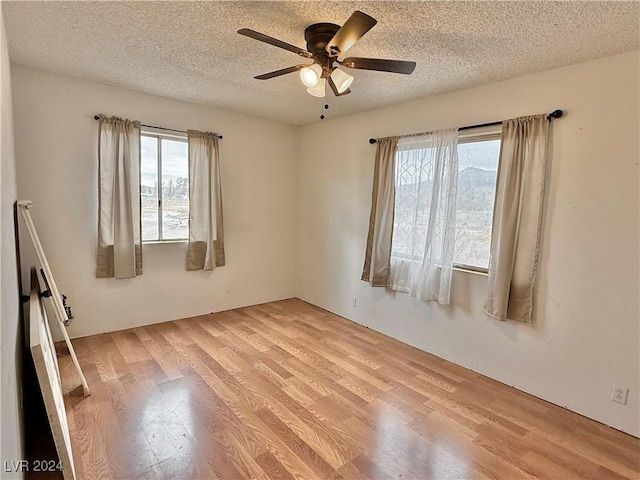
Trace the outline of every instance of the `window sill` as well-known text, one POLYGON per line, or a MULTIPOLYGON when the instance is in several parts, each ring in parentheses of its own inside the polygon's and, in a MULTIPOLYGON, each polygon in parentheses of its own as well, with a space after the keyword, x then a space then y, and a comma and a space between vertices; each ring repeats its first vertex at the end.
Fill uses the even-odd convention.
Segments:
MULTIPOLYGON (((482 267, 478 267, 470 266, 462 264, 454 264, 452 268, 458 271, 488 276, 488 269, 483 269, 482 267)), ((418 260, 413 260, 405 258, 396 257, 392 257, 391 260, 406 262, 410 263, 421 264, 423 260, 417 259, 418 260)))
POLYGON ((457 271, 473 274, 479 275, 483 276, 488 277, 488 270, 475 269, 467 267, 460 265, 454 265, 453 269, 457 271))
POLYGON ((188 243, 188 240, 184 239, 185 240, 165 240, 147 241, 143 241, 142 244, 143 246, 148 245, 154 245, 175 244, 184 244, 188 243))

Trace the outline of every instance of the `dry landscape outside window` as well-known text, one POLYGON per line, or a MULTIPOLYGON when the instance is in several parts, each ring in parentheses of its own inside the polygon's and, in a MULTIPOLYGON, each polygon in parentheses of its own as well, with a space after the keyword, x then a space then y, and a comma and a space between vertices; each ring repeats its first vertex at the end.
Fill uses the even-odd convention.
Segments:
POLYGON ((184 240, 188 238, 189 200, 188 148, 186 140, 177 138, 167 138, 161 135, 142 135, 141 144, 142 151, 141 160, 141 198, 142 220, 142 237, 144 241, 184 240))
POLYGON ((458 144, 459 167, 456 216, 456 235, 454 261, 456 265, 486 270, 489 263, 489 255, 498 163, 500 147, 500 139, 467 142, 458 144))

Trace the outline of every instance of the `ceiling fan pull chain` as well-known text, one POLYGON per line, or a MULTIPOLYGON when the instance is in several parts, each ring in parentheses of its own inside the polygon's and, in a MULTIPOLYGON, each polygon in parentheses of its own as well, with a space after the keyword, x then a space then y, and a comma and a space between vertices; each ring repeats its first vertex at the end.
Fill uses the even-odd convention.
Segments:
POLYGON ((321 112, 320 119, 323 120, 325 119, 324 110, 329 108, 329 106, 328 104, 324 104, 324 105, 321 112))

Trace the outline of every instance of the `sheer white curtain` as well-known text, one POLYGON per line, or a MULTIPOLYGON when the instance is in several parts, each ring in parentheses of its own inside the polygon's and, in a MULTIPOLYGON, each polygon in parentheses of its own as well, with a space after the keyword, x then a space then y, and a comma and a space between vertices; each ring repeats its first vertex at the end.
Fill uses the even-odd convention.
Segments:
POLYGON ((398 141, 396 157, 395 198, 395 211, 389 283, 389 288, 397 291, 406 292, 422 301, 436 301, 441 304, 449 304, 455 240, 455 222, 458 164, 457 145, 458 129, 447 129, 420 136, 403 138, 398 141))
POLYGON ((97 258, 96 277, 131 278, 142 274, 142 250, 140 212, 140 122, 99 115, 98 159, 99 163, 99 198, 97 258))
POLYGON ((189 240, 187 252, 187 270, 212 270, 218 266, 223 266, 225 262, 223 219, 222 204, 222 191, 220 173, 220 166, 217 134, 212 133, 188 130, 189 168, 189 240))

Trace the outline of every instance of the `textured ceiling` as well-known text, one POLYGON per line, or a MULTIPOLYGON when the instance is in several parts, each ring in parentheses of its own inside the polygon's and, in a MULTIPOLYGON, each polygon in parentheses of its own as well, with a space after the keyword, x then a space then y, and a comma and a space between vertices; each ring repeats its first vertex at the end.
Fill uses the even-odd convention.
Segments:
POLYGON ((304 48, 304 28, 316 22, 343 23, 356 8, 378 19, 378 24, 348 51, 348 56, 366 56, 417 61, 417 66, 412 76, 348 69, 355 77, 351 94, 337 99, 328 92, 329 117, 336 117, 412 99, 492 82, 639 48, 639 3, 630 2, 471 1, 397 2, 243 2, 127 2, 123 1, 77 2, 2 2, 11 57, 14 62, 95 81, 202 104, 228 108, 240 112, 300 125, 318 121, 323 101, 307 94, 296 73, 265 81, 254 80, 252 76, 301 63, 302 57, 236 34, 237 29, 250 28, 304 48))

